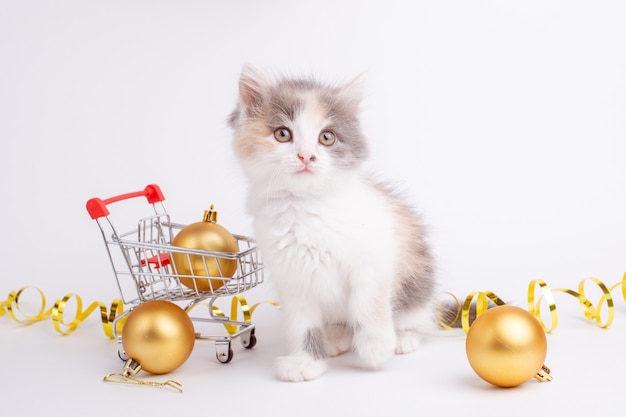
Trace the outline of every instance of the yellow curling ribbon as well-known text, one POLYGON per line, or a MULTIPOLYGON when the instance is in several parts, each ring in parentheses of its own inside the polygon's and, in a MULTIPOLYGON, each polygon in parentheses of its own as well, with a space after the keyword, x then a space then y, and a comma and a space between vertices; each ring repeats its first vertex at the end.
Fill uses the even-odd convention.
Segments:
POLYGON ((556 309, 556 304, 552 293, 545 282, 542 280, 538 279, 530 282, 528 288, 527 304, 529 313, 537 318, 544 330, 548 333, 555 329, 558 323, 558 315, 556 309), (551 326, 547 327, 541 316, 541 308, 540 310, 541 301, 545 298, 547 301, 551 317, 551 326), (535 301, 535 290, 538 285, 543 293, 536 303, 535 301))
MULTIPOLYGON (((280 308, 280 303, 271 300, 257 303, 251 306, 248 303, 245 297, 241 295, 234 295, 231 300, 231 305, 230 316, 227 317, 225 313, 218 307, 214 305, 212 307, 212 311, 213 315, 221 317, 226 317, 231 321, 238 321, 238 312, 240 306, 242 313, 244 323, 251 323, 253 313, 258 306, 262 304, 268 304, 273 305, 278 308, 280 308)), ((227 332, 232 335, 238 332, 238 326, 234 324, 224 323, 224 326, 227 332)), ((190 308, 188 312, 199 305, 198 303, 190 308)), ((208 302, 201 305, 209 306, 208 302)))
MULTIPOLYGON (((113 322, 117 315, 123 313, 123 305, 121 300, 117 299, 113 301, 110 312, 108 312, 105 304, 96 301, 89 305, 86 310, 82 311, 82 300, 80 296, 75 294, 69 293, 61 299, 57 300, 52 310, 52 320, 54 328, 59 332, 65 335, 72 333, 92 312, 99 308, 101 320, 105 334, 110 338, 114 338, 113 326, 113 322), (64 314, 67 303, 74 297, 76 301, 76 313, 73 320, 69 323, 65 323, 64 318, 64 314), (65 325, 66 329, 61 328, 65 325)), ((122 322, 117 322, 117 330, 121 331, 122 322)))
MULTIPOLYGON (((614 319, 614 306, 613 297, 611 292, 621 284, 624 300, 626 300, 626 293, 624 289, 626 286, 626 274, 623 275, 622 281, 615 284, 609 288, 600 280, 594 277, 587 278, 580 281, 578 287, 578 291, 565 288, 558 288, 551 290, 553 291, 566 293, 576 298, 581 306, 584 316, 589 320, 595 320, 598 326, 602 328, 606 328, 611 325, 614 319), (595 306, 585 295, 586 282, 591 282, 597 285, 601 291, 602 295, 595 306), (602 313, 602 308, 606 302, 607 308, 607 316, 603 322, 602 313)), ((528 295, 528 306, 529 312, 537 318, 546 332, 549 333, 557 328, 558 320, 557 309, 552 292, 543 280, 534 280, 529 284, 528 295), (540 307, 541 303, 544 298, 547 300, 551 317, 551 326, 546 326, 541 316, 541 311, 540 307), (535 289, 537 285, 541 288, 543 294, 535 303, 535 289)))
POLYGON ((443 312, 440 305, 440 316, 438 320, 439 326, 447 330, 455 328, 453 324, 457 322, 460 315, 461 321, 461 327, 467 334, 472 320, 471 313, 474 312, 474 316, 477 317, 486 311, 489 307, 489 302, 495 303, 497 305, 502 305, 506 304, 501 298, 491 291, 475 291, 467 295, 462 305, 454 294, 447 292, 447 294, 454 298, 456 305, 456 316, 447 323, 443 320, 442 316, 443 312))
MULTIPOLYGON (((46 297, 40 288, 26 286, 17 291, 11 291, 5 300, 0 302, 0 316, 7 314, 16 322, 28 325, 51 317, 54 329, 64 335, 70 334, 96 310, 100 311, 100 317, 105 335, 111 338, 115 338, 113 330, 113 321, 124 312, 124 306, 121 299, 114 299, 109 310, 103 302, 95 301, 84 310, 82 298, 78 294, 68 293, 62 298, 57 300, 51 308, 46 309, 46 297), (40 300, 39 311, 35 314, 25 314, 20 307, 20 299, 27 290, 34 290, 38 293, 40 300), (73 298, 76 304, 74 316, 70 318, 70 322, 66 322, 66 313, 67 305, 73 298)), ((230 321, 237 321, 239 306, 243 315, 243 320, 246 324, 251 322, 253 313, 260 304, 269 304, 279 307, 279 303, 271 300, 257 303, 250 306, 244 296, 238 295, 232 297, 231 304, 230 321)), ((224 325, 229 334, 234 335, 237 331, 237 325, 225 323, 224 325)), ((217 316, 226 317, 225 313, 213 304, 213 314, 217 316)), ((124 320, 118 320, 116 333, 120 335, 124 320)))
POLYGON ((461 315, 461 324, 465 333, 469 332, 470 322, 470 314, 474 298, 476 298, 475 307, 475 313, 476 317, 483 313, 488 309, 489 299, 497 305, 502 305, 506 304, 503 300, 491 291, 485 292, 471 292, 466 298, 462 306, 461 315))
MULTIPOLYGON (((626 302, 626 273, 623 274, 622 280, 609 287, 598 278, 592 277, 581 280, 578 285, 577 291, 566 288, 560 288, 550 289, 544 280, 539 279, 531 280, 528 286, 527 301, 528 311, 537 318, 545 332, 549 333, 557 328, 558 322, 557 304, 553 292, 561 292, 575 297, 579 303, 585 318, 595 321, 600 328, 607 328, 614 322, 615 310, 613 293, 617 287, 621 286, 622 297, 626 302), (598 302, 594 305, 584 293, 588 283, 594 284, 602 292, 598 302), (547 304, 550 317, 550 325, 547 325, 542 316, 542 311, 541 307, 544 300, 547 304), (606 304, 606 318, 603 314, 603 309, 606 304), (537 297, 537 288, 539 288, 541 295, 537 297)), ((452 323, 456 322, 460 314, 461 320, 461 326, 466 334, 469 330, 472 308, 475 308, 475 316, 477 317, 488 309, 489 300, 498 305, 506 304, 502 299, 489 290, 482 292, 472 292, 467 296, 462 304, 458 301, 457 297, 449 293, 455 300, 457 305, 457 316, 449 323, 444 323, 440 318, 439 323, 443 329, 452 329, 452 323)))
MULTIPOLYGON (((108 337, 114 338, 113 322, 123 311, 123 303, 121 299, 114 299, 109 310, 103 303, 95 301, 83 312, 81 296, 70 293, 55 302, 54 306, 47 310, 45 294, 39 288, 27 286, 17 291, 11 291, 6 300, 0 301, 0 316, 7 314, 16 322, 28 325, 52 317, 53 326, 59 332, 66 335, 71 333, 89 316, 99 308, 103 330, 108 337), (27 290, 37 291, 40 299, 39 310, 34 314, 27 314, 22 311, 19 300, 27 290), (66 324, 65 313, 68 302, 74 298, 76 302, 76 312, 73 320, 66 324)), ((531 280, 528 286, 527 301, 528 311, 539 320, 544 330, 549 333, 556 329, 558 325, 557 305, 554 296, 555 292, 565 293, 577 299, 585 318, 592 320, 601 328, 608 328, 614 322, 615 310, 613 292, 621 285, 622 298, 626 301, 626 272, 620 281, 609 287, 597 278, 592 277, 581 280, 578 285, 577 291, 566 288, 550 289, 544 280, 539 279, 531 280), (601 292, 600 298, 594 305, 584 292, 588 283, 594 284, 601 292), (550 325, 547 324, 542 316, 542 305, 545 299, 550 316, 550 325), (606 314, 602 313, 606 304, 606 314)), ((451 323, 439 322, 442 328, 451 329, 453 323, 461 316, 461 326, 466 334, 469 330, 472 308, 474 308, 476 318, 488 309, 490 301, 498 305, 506 304, 501 298, 491 291, 476 291, 468 294, 462 305, 454 294, 448 293, 454 298, 457 305, 457 315, 451 323)), ((230 320, 237 321, 240 308, 245 323, 250 323, 255 309, 262 304, 271 304, 280 309, 280 303, 271 300, 249 305, 244 296, 236 295, 231 299, 230 320)), ((232 335, 239 331, 236 324, 224 323, 227 332, 232 335)), ((212 305, 212 314, 216 316, 228 317, 219 307, 212 305)), ((119 320, 117 333, 120 334, 123 320, 119 320)))
POLYGON ((17 291, 11 291, 6 300, 0 302, 0 316, 4 315, 8 311, 9 316, 15 321, 22 324, 30 324, 47 318, 52 314, 52 309, 46 311, 46 302, 44 293, 38 288, 26 286, 17 291), (40 297, 41 302, 39 311, 37 314, 33 315, 24 314, 20 309, 19 301, 23 293, 29 289, 33 289, 37 291, 40 297), (25 319, 20 318, 15 312, 19 312, 25 319))
MULTIPOLYGON (((82 311, 82 300, 80 296, 71 293, 56 301, 53 307, 46 309, 46 298, 44 294, 40 289, 33 287, 24 287, 18 291, 11 291, 6 300, 0 302, 0 317, 8 312, 9 316, 15 321, 22 324, 31 324, 51 317, 54 329, 62 334, 66 335, 71 333, 94 311, 99 308, 102 325, 105 333, 109 338, 114 338, 113 329, 113 322, 117 316, 123 312, 123 303, 121 299, 114 299, 109 310, 103 303, 95 301, 86 310, 82 311), (39 311, 33 315, 26 314, 21 311, 20 304, 20 297, 29 289, 36 290, 40 298, 40 302, 39 311), (73 320, 66 324, 64 316, 67 304, 74 297, 76 301, 76 312, 73 320)), ((120 320, 118 324, 118 330, 122 324, 120 320)))

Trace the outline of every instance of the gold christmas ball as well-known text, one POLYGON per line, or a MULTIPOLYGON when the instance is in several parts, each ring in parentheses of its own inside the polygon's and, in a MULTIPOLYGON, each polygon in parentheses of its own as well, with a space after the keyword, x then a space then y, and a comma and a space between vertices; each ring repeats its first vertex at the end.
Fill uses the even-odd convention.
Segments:
MULTIPOLYGON (((224 281, 218 277, 229 278, 233 276, 237 268, 237 260, 200 255, 191 255, 174 251, 171 256, 178 275, 195 275, 193 278, 180 278, 181 283, 189 288, 205 291, 215 290, 223 286, 224 281), (210 279, 195 278, 205 276, 219 278, 217 279, 210 279)), ((211 205, 211 210, 205 211, 203 220, 189 225, 180 230, 171 242, 173 246, 191 249, 222 252, 236 254, 239 249, 235 237, 225 228, 217 223, 217 214, 211 205)))
POLYGON ((161 374, 170 372, 177 368, 185 362, 191 354, 195 340, 195 332, 193 324, 187 313, 179 306, 171 302, 160 300, 154 300, 143 303, 131 311, 124 323, 122 330, 122 345, 127 356, 138 362, 142 369, 153 374, 161 374))
POLYGON ((494 385, 502 387, 513 387, 528 381, 541 371, 547 352, 547 342, 545 333, 538 320, 527 311, 519 307, 503 305, 489 309, 477 317, 468 332, 466 339, 466 351, 469 362, 474 371, 484 380, 494 385))

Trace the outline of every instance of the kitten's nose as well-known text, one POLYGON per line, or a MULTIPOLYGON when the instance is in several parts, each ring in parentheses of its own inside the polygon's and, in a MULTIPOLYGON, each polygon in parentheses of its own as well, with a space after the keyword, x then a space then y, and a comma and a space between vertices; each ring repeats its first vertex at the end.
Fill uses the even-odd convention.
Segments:
POLYGON ((297 155, 299 159, 300 160, 304 163, 307 164, 310 162, 315 161, 316 158, 315 155, 309 154, 311 155, 307 154, 298 153, 297 155))

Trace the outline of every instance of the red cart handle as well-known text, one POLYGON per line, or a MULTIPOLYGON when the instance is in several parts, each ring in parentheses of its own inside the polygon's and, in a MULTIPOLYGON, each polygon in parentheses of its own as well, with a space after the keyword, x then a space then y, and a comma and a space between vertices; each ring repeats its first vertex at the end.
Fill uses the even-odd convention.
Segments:
POLYGON ((86 207, 92 219, 96 219, 101 217, 108 216, 110 213, 106 206, 109 204, 128 199, 139 197, 146 197, 149 204, 152 204, 166 200, 159 186, 155 184, 151 184, 146 186, 144 190, 128 193, 116 196, 103 200, 99 198, 92 198, 87 201, 86 207))

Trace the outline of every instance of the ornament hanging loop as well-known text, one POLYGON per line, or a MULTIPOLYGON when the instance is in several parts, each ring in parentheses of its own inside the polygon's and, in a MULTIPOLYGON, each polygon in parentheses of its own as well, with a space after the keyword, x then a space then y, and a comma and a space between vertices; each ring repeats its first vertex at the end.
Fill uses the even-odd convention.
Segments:
POLYGON ((104 382, 123 384, 134 385, 157 387, 169 387, 180 393, 183 393, 182 384, 174 380, 168 380, 163 382, 147 381, 136 378, 135 376, 141 369, 141 365, 136 361, 132 359, 128 359, 125 364, 121 373, 113 373, 106 375, 103 379, 104 382))

